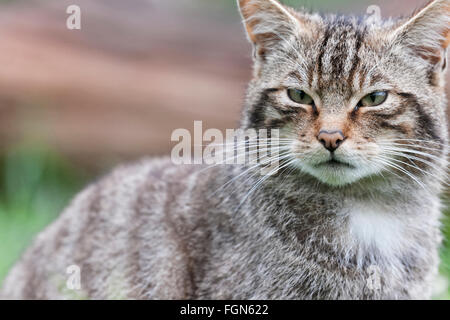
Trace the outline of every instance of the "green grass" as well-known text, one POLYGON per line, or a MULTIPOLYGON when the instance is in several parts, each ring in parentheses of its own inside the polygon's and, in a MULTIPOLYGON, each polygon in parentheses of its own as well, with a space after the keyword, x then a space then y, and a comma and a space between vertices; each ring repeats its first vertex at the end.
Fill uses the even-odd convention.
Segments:
MULTIPOLYGON (((0 284, 10 268, 30 242, 35 234, 41 230, 57 217, 62 208, 66 205, 76 192, 81 189, 88 179, 87 174, 56 153, 44 147, 28 146, 24 145, 13 149, 0 158, 0 284)), ((450 278, 450 211, 444 220, 443 230, 445 237, 444 245, 441 251, 441 266, 440 270, 444 280, 450 278)), ((450 299, 450 292, 448 288, 434 298, 438 299, 450 299)))
POLYGON ((29 244, 35 234, 55 219, 60 211, 74 194, 84 183, 86 176, 55 153, 44 147, 32 147, 23 146, 12 149, 0 158, 0 284, 11 266, 29 244))
POLYGON ((440 299, 450 300, 450 288, 448 285, 450 281, 450 211, 447 211, 444 217, 443 222, 443 228, 444 240, 443 245, 441 249, 441 260, 440 271, 443 277, 447 279, 447 288, 446 292, 445 292, 435 298, 440 299))

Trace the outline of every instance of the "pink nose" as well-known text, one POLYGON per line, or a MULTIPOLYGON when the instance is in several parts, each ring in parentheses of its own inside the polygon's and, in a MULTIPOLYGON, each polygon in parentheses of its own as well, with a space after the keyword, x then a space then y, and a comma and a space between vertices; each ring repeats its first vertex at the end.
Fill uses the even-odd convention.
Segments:
POLYGON ((338 130, 330 130, 332 131, 325 130, 321 130, 318 135, 317 138, 323 145, 325 148, 331 152, 334 152, 344 141, 346 139, 342 131, 338 130))

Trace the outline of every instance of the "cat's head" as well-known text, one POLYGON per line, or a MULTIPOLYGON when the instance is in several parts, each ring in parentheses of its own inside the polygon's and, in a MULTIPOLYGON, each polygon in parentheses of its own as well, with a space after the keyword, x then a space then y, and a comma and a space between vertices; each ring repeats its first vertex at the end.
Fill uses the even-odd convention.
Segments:
POLYGON ((450 40, 450 0, 435 0, 406 19, 384 21, 371 17, 322 16, 293 10, 274 0, 238 0, 248 36, 254 47, 254 77, 249 86, 242 124, 243 128, 279 128, 282 140, 281 144, 294 160, 292 164, 326 184, 337 186, 346 185, 367 177, 384 174, 420 180, 421 175, 433 169, 445 166, 447 136, 446 117, 446 102, 444 90, 444 74, 448 64, 446 50, 450 40))

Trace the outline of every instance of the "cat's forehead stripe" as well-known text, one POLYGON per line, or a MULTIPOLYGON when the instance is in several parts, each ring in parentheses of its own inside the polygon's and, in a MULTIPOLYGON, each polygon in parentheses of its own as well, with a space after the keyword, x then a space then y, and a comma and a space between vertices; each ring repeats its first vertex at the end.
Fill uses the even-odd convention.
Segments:
MULTIPOLYGON (((315 67, 315 74, 318 78, 317 85, 320 89, 334 85, 338 82, 345 82, 348 86, 353 87, 353 82, 358 71, 359 84, 361 88, 364 77, 362 73, 360 52, 364 42, 367 32, 367 28, 363 26, 358 26, 353 21, 341 20, 328 23, 323 33, 316 60, 315 67)), ((309 83, 312 84, 311 77, 309 83)))
POLYGON ((321 86, 321 79, 320 75, 324 72, 323 67, 323 58, 325 54, 326 49, 329 39, 331 35, 331 32, 329 28, 327 28, 324 35, 318 56, 316 66, 317 64, 317 72, 319 75, 318 85, 321 86))
MULTIPOLYGON (((361 48, 366 31, 366 29, 365 29, 361 32, 357 32, 356 45, 355 44, 354 60, 353 64, 350 70, 349 76, 347 82, 351 87, 358 67, 360 66, 360 59, 359 52, 361 48)), ((362 76, 359 78, 362 79, 362 76)))

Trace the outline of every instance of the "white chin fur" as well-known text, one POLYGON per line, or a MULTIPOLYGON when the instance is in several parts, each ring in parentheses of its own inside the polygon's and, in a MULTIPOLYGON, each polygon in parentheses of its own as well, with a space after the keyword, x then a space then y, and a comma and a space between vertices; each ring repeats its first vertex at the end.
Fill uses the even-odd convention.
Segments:
POLYGON ((368 176, 374 173, 364 169, 356 168, 336 167, 332 166, 328 166, 314 167, 307 165, 302 167, 302 169, 309 174, 313 176, 323 183, 336 187, 343 186, 353 183, 363 178, 368 176))

